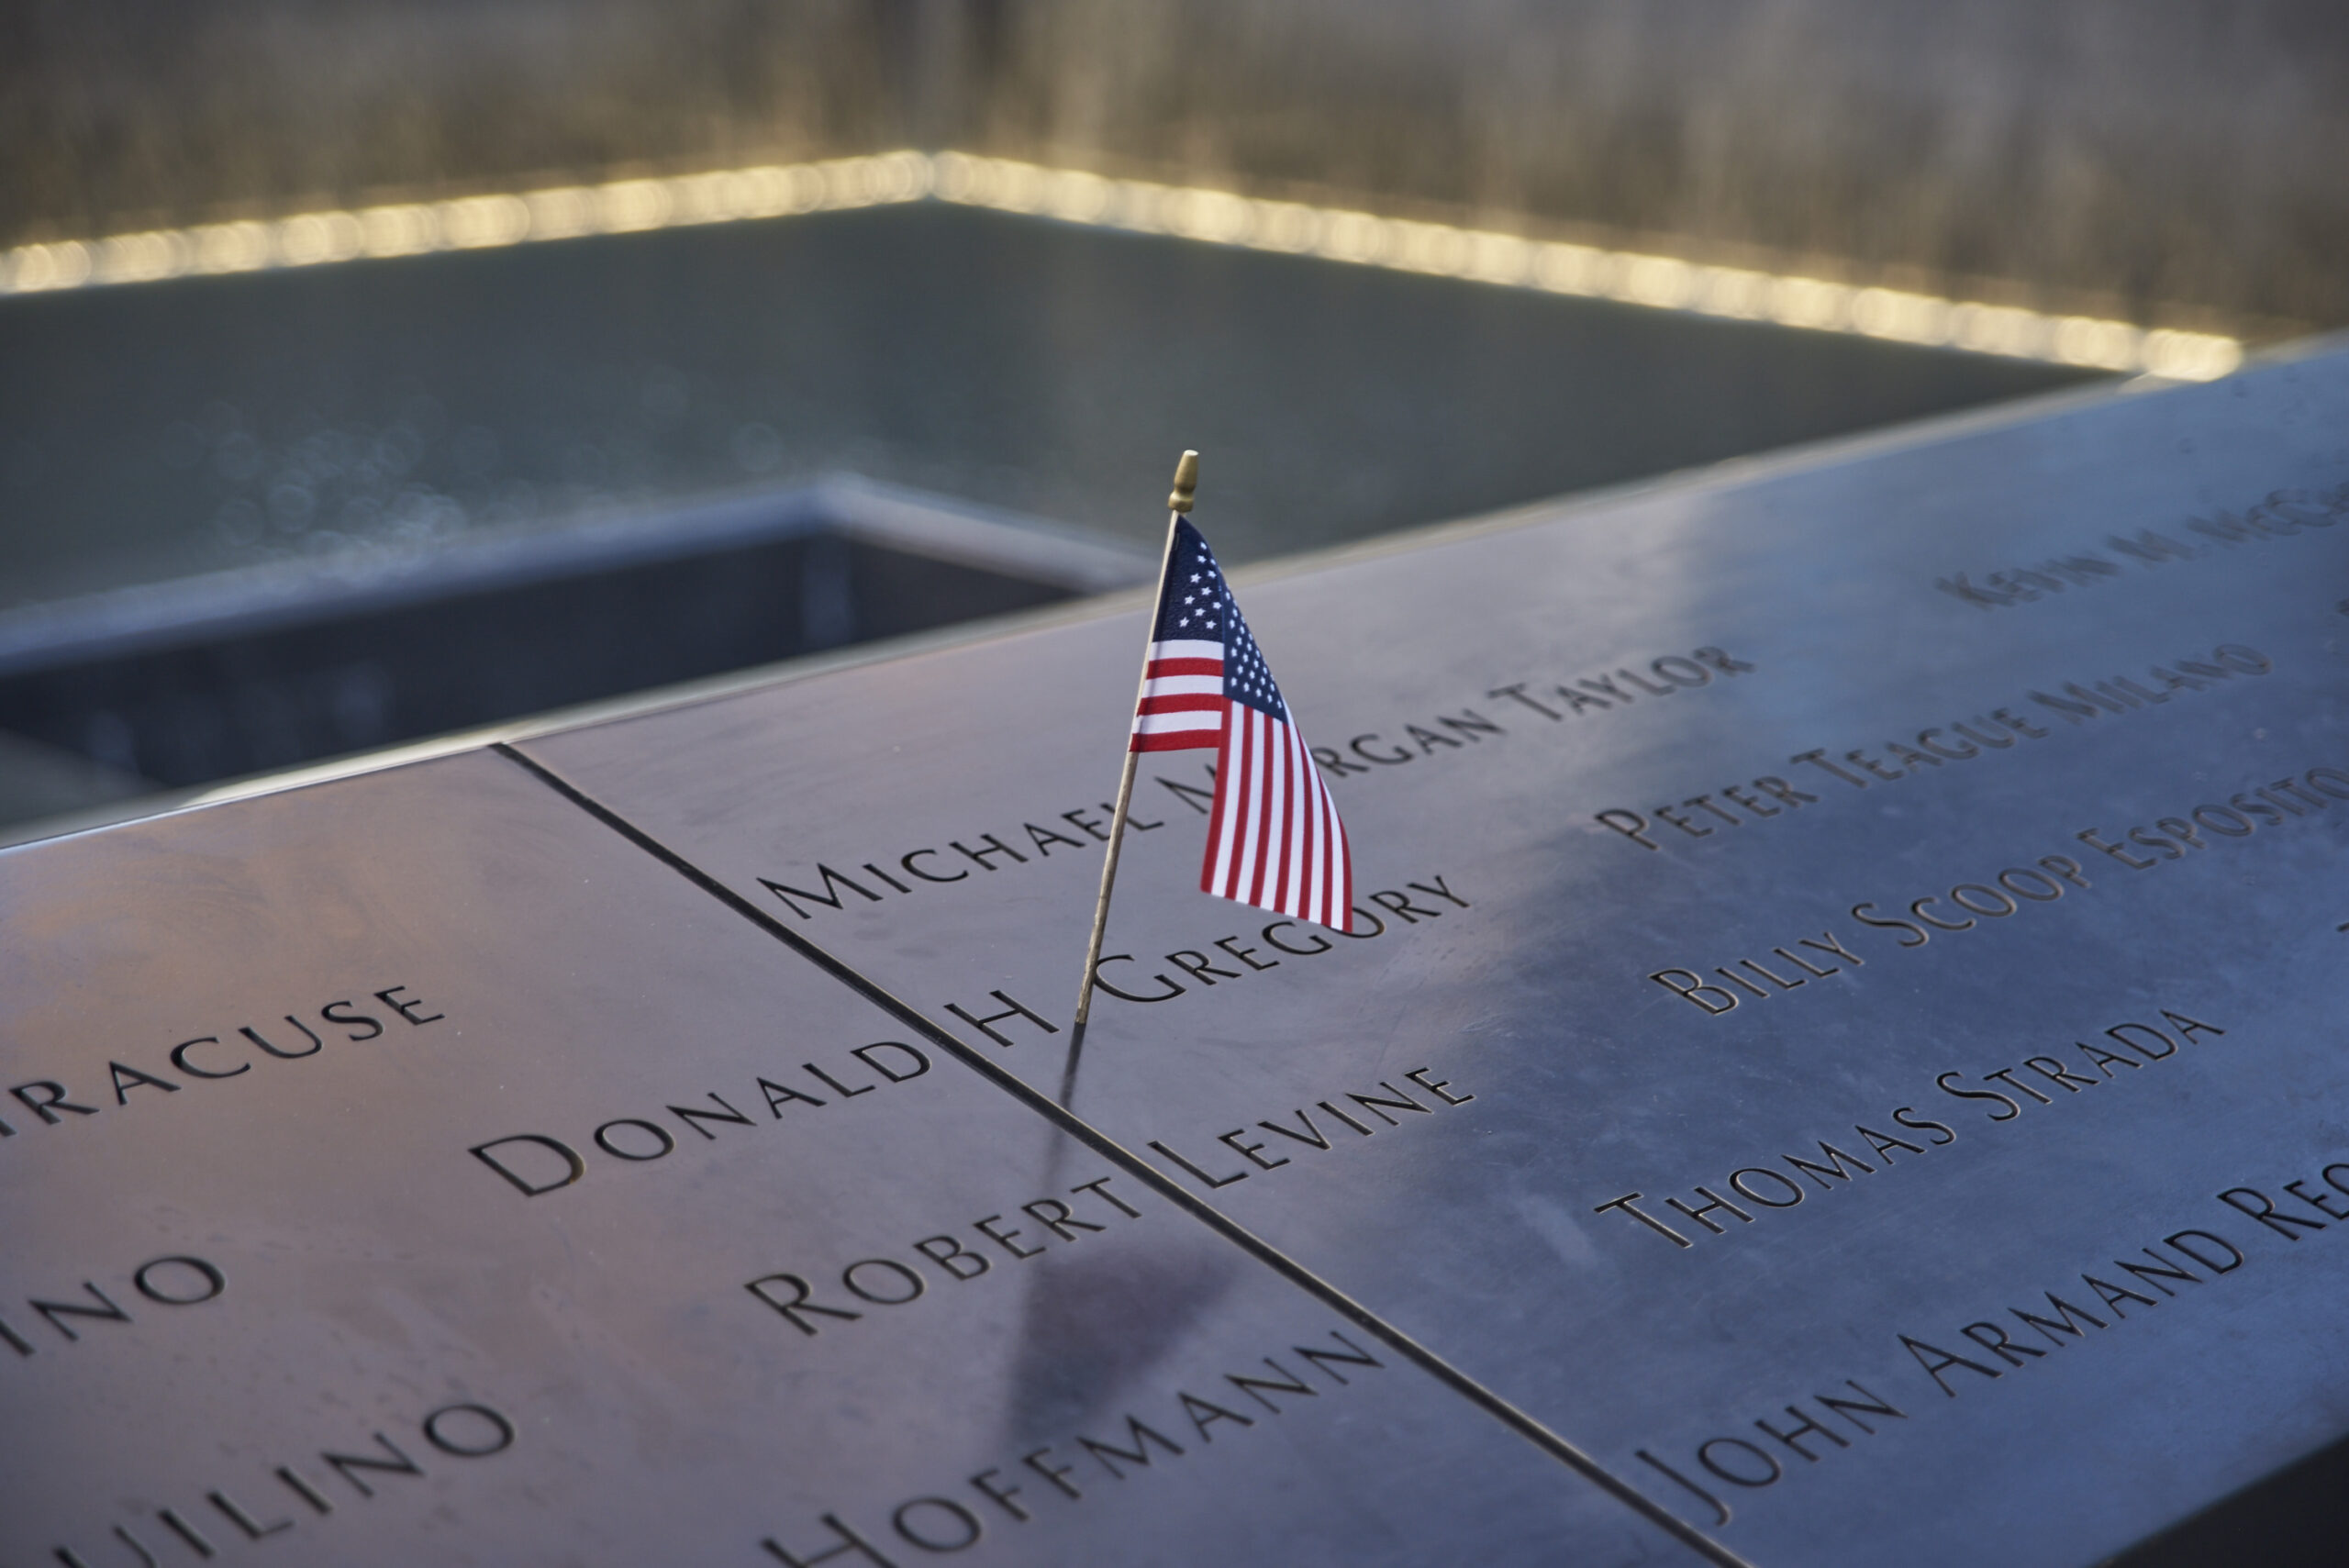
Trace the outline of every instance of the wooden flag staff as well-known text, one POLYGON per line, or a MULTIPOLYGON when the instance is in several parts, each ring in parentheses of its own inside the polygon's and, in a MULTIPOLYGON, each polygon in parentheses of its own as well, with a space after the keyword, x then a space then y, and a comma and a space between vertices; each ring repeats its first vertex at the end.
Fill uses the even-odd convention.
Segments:
MULTIPOLYGON (((1140 757, 1130 738, 1111 825, 1059 1102, 1066 1108, 1072 1097, 1121 848, 1140 757)), ((1150 644, 1155 639, 1157 617, 1163 601, 1178 520, 1192 509, 1197 477, 1198 452, 1187 450, 1180 457, 1168 499, 1169 518, 1157 589, 1150 604, 1142 671, 1132 711, 1138 712, 1148 681, 1150 644)))

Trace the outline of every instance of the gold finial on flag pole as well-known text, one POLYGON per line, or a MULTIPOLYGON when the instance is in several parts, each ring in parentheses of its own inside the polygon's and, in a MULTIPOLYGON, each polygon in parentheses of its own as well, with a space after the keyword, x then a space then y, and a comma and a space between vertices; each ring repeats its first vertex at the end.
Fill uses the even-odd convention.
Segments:
MULTIPOLYGON (((1065 1108, 1071 1102, 1106 927, 1106 921, 1128 817, 1139 756, 1130 740, 1116 800, 1072 1035, 1058 1102, 1065 1108)), ((1167 504, 1170 513, 1156 592, 1150 602, 1143 662, 1133 711, 1139 712, 1141 692, 1148 688, 1149 648, 1155 635, 1156 618, 1164 597, 1178 519, 1191 510, 1197 481, 1199 453, 1186 449, 1179 458, 1167 504)))
POLYGON ((1186 450, 1179 459, 1168 501, 1168 508, 1174 513, 1186 515, 1192 508, 1197 478, 1199 454, 1195 450, 1186 450))

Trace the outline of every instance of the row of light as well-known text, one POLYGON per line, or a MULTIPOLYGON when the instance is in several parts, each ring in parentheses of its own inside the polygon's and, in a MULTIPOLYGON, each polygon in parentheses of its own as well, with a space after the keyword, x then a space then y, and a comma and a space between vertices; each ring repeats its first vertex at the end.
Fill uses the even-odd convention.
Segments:
POLYGON ((930 189, 931 160, 921 153, 904 152, 785 166, 764 166, 662 179, 638 179, 412 204, 303 213, 274 221, 244 221, 117 235, 102 240, 27 245, 0 255, 0 295, 412 255, 434 250, 496 248, 526 242, 790 215, 917 200, 930 189))
POLYGON ((2212 380, 2237 368, 2243 350, 2232 338, 1985 304, 1435 224, 961 154, 897 153, 297 215, 272 222, 238 222, 21 247, 0 255, 0 295, 472 249, 936 198, 1067 221, 1625 303, 2181 380, 2212 380))
POLYGON ((2123 372, 2143 372, 2180 380, 2207 380, 2228 374, 2242 361, 2242 344, 2231 338, 2021 309, 1623 251, 1191 188, 1104 177, 948 152, 933 160, 932 192, 942 199, 1110 227, 1564 294, 2123 372))

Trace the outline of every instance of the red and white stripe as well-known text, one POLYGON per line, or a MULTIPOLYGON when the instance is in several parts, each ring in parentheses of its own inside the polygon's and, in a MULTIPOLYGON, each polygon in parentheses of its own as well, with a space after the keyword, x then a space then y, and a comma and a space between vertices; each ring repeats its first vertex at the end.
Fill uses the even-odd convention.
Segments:
POLYGON ((1219 747, 1225 713, 1223 642, 1204 640, 1170 640, 1151 643, 1130 744, 1130 751, 1143 751, 1219 747))
POLYGON ((1211 894, 1343 931, 1350 929, 1353 900, 1351 856, 1342 823, 1301 737, 1293 726, 1225 695, 1221 641, 1170 640, 1152 643, 1129 748, 1135 752, 1212 748, 1219 751, 1216 788, 1199 885, 1211 894))
POLYGON ((1343 931, 1350 929, 1353 900, 1350 851, 1341 821, 1302 739, 1294 727, 1246 704, 1231 703, 1219 750, 1217 784, 1200 885, 1205 892, 1343 931))

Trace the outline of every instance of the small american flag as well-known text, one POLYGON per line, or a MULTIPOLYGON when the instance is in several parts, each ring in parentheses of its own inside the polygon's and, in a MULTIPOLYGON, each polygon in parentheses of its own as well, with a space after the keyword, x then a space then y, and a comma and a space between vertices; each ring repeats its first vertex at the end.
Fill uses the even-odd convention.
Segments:
POLYGON ((1218 753, 1215 791, 1200 885, 1211 894, 1346 932, 1352 922, 1352 868, 1348 842, 1339 814, 1203 536, 1185 518, 1176 523, 1130 745, 1131 752, 1213 748, 1218 753))

